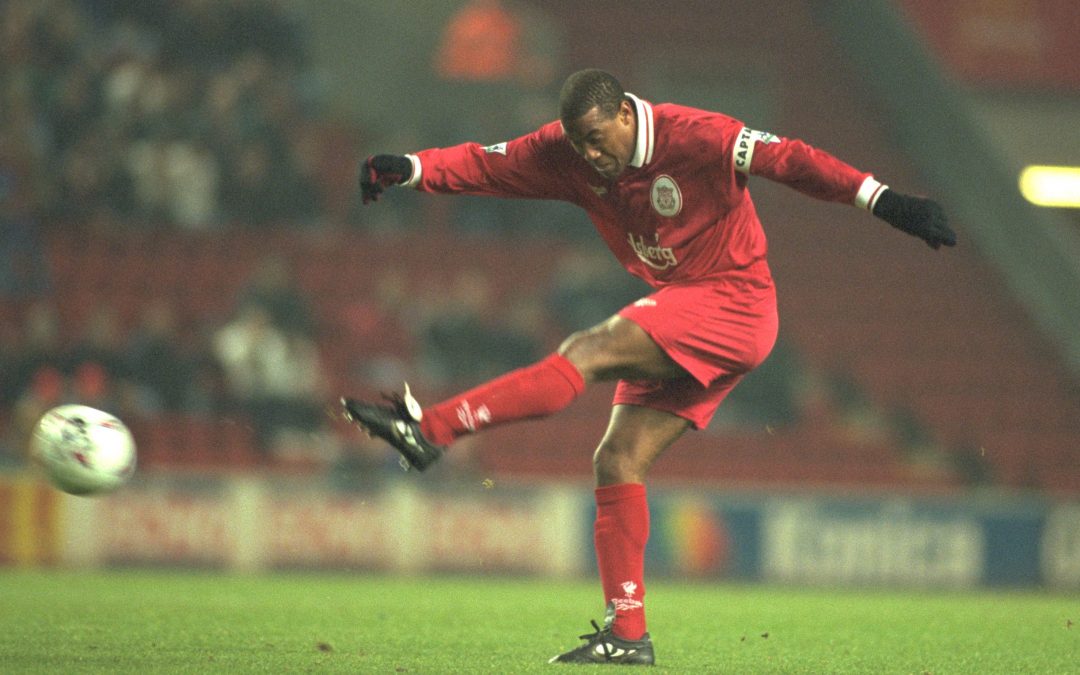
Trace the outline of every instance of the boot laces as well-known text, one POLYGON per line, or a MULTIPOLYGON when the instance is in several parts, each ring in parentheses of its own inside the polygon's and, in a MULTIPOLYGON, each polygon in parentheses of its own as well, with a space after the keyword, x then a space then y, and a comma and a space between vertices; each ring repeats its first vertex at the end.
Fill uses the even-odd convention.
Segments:
POLYGON ((579 639, 586 640, 589 645, 596 643, 600 644, 604 652, 605 658, 610 660, 612 658, 611 645, 605 638, 611 632, 610 627, 606 625, 602 629, 593 618, 589 621, 593 627, 594 632, 579 636, 579 639))
POLYGON ((381 396, 389 405, 394 414, 406 421, 412 421, 412 417, 409 411, 408 407, 402 394, 396 392, 390 393, 383 392, 381 396))

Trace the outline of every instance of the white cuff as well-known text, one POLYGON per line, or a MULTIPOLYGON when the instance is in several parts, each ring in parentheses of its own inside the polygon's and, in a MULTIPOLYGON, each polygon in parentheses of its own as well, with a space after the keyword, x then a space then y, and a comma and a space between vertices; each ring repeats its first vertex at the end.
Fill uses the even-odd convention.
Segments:
POLYGON ((871 176, 865 179, 862 185, 859 189, 855 198, 854 205, 859 208, 863 208, 872 211, 877 200, 881 194, 888 186, 879 182, 871 176))
POLYGON ((408 154, 404 155, 409 159, 412 165, 412 175, 408 180, 401 184, 404 187, 409 187, 414 188, 418 186, 421 180, 422 174, 422 168, 421 163, 417 155, 413 154, 408 154))

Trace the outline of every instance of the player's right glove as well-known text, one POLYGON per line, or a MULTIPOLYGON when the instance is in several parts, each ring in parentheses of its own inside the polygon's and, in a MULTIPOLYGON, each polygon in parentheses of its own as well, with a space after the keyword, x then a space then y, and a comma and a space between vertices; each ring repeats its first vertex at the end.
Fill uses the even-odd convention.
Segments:
POLYGON ((908 234, 921 238, 934 249, 939 249, 941 245, 955 246, 957 240, 955 232, 948 226, 947 218, 941 206, 935 201, 929 199, 911 196, 886 189, 878 198, 873 209, 873 214, 908 234))
POLYGON ((364 205, 377 200, 379 196, 387 187, 400 184, 408 180, 412 174, 412 163, 406 156, 381 154, 369 156, 361 165, 359 173, 359 181, 364 205))

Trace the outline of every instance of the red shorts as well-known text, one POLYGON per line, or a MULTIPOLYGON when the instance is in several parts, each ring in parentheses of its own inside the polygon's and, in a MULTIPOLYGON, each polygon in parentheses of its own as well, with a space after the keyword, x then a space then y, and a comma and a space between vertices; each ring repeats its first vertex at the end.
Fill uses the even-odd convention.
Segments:
POLYGON ((618 315, 637 323, 677 363, 690 373, 688 377, 659 381, 618 381, 613 404, 632 404, 665 411, 687 419, 698 429, 707 426, 721 402, 743 376, 764 361, 775 344, 778 328, 775 289, 767 268, 760 262, 765 272, 739 274, 712 281, 668 286, 622 309, 618 315))

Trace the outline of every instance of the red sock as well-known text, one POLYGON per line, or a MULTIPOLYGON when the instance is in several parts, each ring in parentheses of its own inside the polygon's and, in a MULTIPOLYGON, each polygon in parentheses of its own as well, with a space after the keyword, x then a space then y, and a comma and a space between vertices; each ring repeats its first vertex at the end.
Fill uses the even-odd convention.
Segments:
POLYGON ((622 639, 637 640, 646 632, 644 604, 644 555, 649 532, 649 514, 645 485, 638 483, 626 483, 595 488, 597 515, 594 527, 594 539, 599 570, 606 603, 614 603, 616 613, 612 631, 622 639))
POLYGON ((531 366, 515 370, 424 410, 420 429, 428 439, 437 444, 444 445, 463 435, 497 424, 549 415, 564 409, 583 391, 585 384, 582 375, 568 359, 556 353, 531 366))

